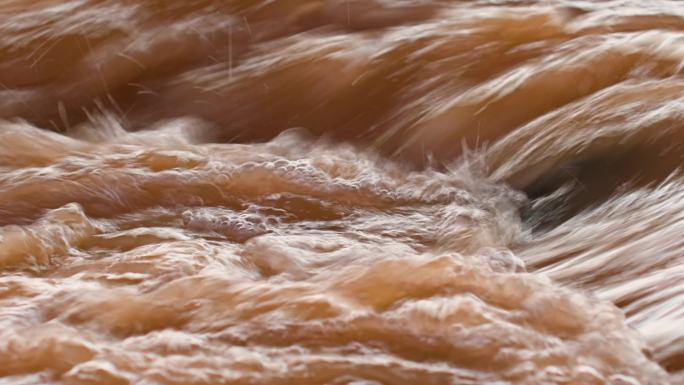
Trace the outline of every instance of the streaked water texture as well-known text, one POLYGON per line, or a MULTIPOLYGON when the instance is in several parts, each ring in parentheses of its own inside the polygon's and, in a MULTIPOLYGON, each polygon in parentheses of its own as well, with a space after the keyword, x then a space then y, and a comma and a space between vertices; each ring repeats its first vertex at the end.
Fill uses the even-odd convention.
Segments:
POLYGON ((227 384, 682 385, 684 381, 684 182, 680 174, 684 141, 684 4, 678 1, 234 0, 3 0, 0 9, 0 385, 214 385, 227 384))

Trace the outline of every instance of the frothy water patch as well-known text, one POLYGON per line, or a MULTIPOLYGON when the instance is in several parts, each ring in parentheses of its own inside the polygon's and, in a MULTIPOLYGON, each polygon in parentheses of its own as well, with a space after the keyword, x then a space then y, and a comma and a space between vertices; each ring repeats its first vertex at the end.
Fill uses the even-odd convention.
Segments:
POLYGON ((7 1, 0 5, 0 257, 0 384, 94 385, 99 384, 543 384, 658 385, 683 383, 682 294, 682 157, 682 7, 676 2, 467 1, 203 0, 185 3, 150 0, 7 1))

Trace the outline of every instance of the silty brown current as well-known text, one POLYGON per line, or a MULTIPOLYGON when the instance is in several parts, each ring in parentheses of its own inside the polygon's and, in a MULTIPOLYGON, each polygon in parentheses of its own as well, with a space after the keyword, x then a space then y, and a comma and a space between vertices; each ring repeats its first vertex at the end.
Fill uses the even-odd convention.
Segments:
POLYGON ((3 0, 0 7, 0 385, 57 384, 179 384, 561 384, 684 385, 684 183, 679 171, 684 141, 684 4, 678 1, 202 0, 188 2, 161 0, 3 0))

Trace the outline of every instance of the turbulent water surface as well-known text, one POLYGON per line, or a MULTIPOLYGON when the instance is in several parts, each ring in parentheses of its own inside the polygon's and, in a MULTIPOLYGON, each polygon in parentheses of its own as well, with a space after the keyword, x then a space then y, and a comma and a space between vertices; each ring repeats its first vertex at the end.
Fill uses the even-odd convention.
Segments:
POLYGON ((672 0, 569 1, 481 0, 2 0, 0 12, 0 385, 391 384, 684 385, 684 180, 678 170, 684 150, 684 3, 672 0))

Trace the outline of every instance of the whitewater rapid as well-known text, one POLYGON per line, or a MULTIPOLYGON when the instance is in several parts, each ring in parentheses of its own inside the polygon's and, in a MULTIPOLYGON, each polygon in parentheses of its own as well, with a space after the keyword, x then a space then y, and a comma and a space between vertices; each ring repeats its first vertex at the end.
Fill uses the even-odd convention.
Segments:
POLYGON ((426 1, 244 0, 178 2, 157 0, 7 0, 0 6, 0 385, 164 384, 545 384, 684 385, 684 181, 679 172, 684 141, 684 7, 677 1, 426 1))

